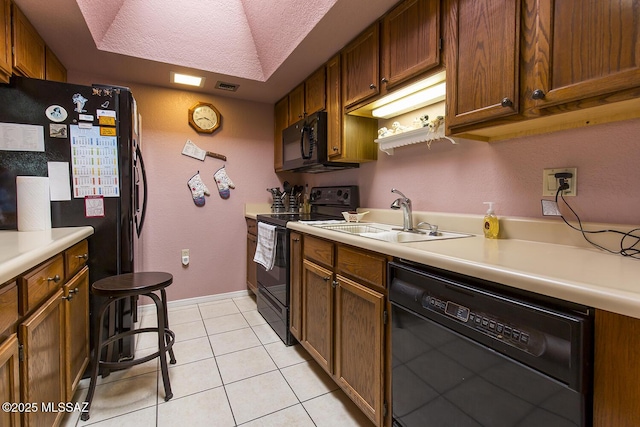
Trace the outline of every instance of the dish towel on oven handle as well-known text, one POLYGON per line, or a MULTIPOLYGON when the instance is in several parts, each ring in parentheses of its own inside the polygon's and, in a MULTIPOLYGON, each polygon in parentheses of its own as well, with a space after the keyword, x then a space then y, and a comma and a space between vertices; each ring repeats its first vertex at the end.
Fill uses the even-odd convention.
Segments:
POLYGON ((257 245, 255 255, 253 260, 263 266, 268 271, 274 267, 276 255, 276 226, 268 224, 262 222, 258 222, 257 245))

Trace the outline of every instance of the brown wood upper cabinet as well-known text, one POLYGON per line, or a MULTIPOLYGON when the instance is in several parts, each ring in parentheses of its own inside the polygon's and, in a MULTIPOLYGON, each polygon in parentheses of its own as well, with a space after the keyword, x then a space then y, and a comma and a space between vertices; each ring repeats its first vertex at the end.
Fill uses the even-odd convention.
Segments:
POLYGON ((520 24, 520 2, 509 0, 497 0, 477 2, 454 0, 450 2, 448 42, 450 55, 447 62, 446 90, 447 94, 447 124, 451 127, 517 114, 519 110, 519 46, 520 24))
POLYGON ((10 0, 0 0, 0 82, 8 82, 12 72, 11 33, 11 5, 10 0))
POLYGON ((47 46, 45 49, 45 76, 46 80, 50 80, 54 81, 65 82, 67 81, 67 70, 60 61, 50 48, 47 46))
POLYGON ((274 105, 274 170, 277 172, 282 170, 283 162, 282 131, 289 125, 289 99, 287 95, 274 105))
POLYGON ((288 94, 275 104, 274 109, 274 168, 276 172, 281 171, 283 162, 282 155, 282 131, 289 126, 304 118, 308 115, 325 109, 326 105, 326 97, 325 66, 323 65, 306 79, 306 80, 295 88, 288 94))
POLYGON ((640 77, 640 29, 635 21, 640 14, 640 3, 622 0, 601 1, 597 0, 540 0, 475 2, 451 0, 449 4, 447 32, 447 130, 449 134, 490 141, 581 126, 591 123, 621 120, 640 116, 640 77))
POLYGON ((33 78, 45 79, 45 45, 44 41, 18 7, 14 3, 13 8, 13 45, 14 43, 13 66, 14 72, 20 75, 33 78))
POLYGON ((440 64, 440 0, 406 0, 398 5, 383 17, 382 24, 382 34, 381 77, 380 82, 384 85, 381 90, 389 89, 440 64))
POLYGON ((560 0, 537 0, 526 11, 537 17, 533 43, 533 72, 527 75, 524 99, 526 109, 539 109, 640 87, 640 27, 637 20, 640 15, 640 3, 626 0, 560 0))
POLYGON ((352 106, 376 95, 380 92, 379 77, 379 22, 376 22, 362 33, 345 47, 342 52, 342 85, 343 105, 346 109, 352 106))

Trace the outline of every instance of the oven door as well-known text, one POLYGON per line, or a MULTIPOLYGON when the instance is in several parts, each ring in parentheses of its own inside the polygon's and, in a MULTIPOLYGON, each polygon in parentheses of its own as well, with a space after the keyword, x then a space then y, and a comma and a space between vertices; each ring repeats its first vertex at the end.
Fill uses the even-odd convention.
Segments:
POLYGON ((261 264, 257 264, 257 280, 259 285, 267 291, 274 298, 279 301, 282 306, 289 307, 289 302, 288 281, 289 277, 288 260, 288 232, 286 228, 281 226, 276 226, 276 250, 274 267, 270 270, 266 270, 261 264))

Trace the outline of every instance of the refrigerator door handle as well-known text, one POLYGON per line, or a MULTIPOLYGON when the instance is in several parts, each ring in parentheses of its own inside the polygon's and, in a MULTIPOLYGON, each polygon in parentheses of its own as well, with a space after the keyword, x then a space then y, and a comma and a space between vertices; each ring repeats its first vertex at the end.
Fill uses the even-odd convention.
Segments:
MULTIPOLYGON (((136 148, 136 155, 140 163, 141 171, 142 175, 143 193, 143 197, 142 210, 138 220, 136 217, 136 232, 138 237, 140 237, 146 213, 147 203, 147 181, 143 158, 139 145, 136 148)), ((136 198, 138 197, 136 194, 136 198)))

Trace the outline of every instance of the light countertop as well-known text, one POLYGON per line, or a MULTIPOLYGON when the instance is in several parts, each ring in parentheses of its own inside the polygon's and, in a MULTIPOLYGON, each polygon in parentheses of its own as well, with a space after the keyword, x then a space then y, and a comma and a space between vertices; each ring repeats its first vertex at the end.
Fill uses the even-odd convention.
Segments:
POLYGON ((93 227, 88 226, 72 227, 53 228, 43 231, 20 232, 15 230, 0 230, 0 284, 4 283, 35 266, 88 237, 94 233, 93 227))
MULTIPOLYGON (((640 260, 606 253, 586 245, 582 246, 554 243, 565 239, 557 236, 559 230, 565 231, 566 226, 554 222, 534 221, 540 224, 533 224, 540 231, 553 230, 552 243, 528 239, 504 238, 493 240, 477 234, 467 238, 406 243, 390 243, 347 233, 328 230, 297 222, 288 222, 288 228, 309 234, 377 252, 439 268, 500 283, 517 288, 633 317, 640 318, 640 260)), ((523 234, 518 228, 523 226, 517 221, 504 221, 506 231, 502 234, 523 234)), ((449 227, 440 229, 470 233, 469 225, 453 228, 449 227)), ((480 217, 466 216, 460 224, 472 223, 473 227, 480 217)), ((371 217, 379 222, 381 217, 371 217)), ((529 224, 527 233, 531 233, 529 224)))

